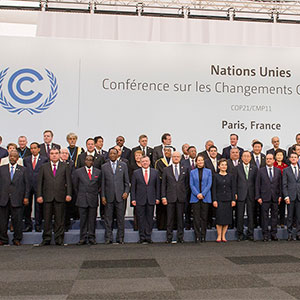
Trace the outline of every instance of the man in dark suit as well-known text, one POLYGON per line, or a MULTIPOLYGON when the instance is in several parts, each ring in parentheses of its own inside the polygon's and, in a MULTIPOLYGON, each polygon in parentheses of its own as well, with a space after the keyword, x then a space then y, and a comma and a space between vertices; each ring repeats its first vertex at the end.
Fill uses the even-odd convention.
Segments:
POLYGON ((17 150, 19 154, 19 157, 24 160, 25 157, 31 156, 30 150, 27 146, 28 141, 26 136, 21 136, 18 138, 18 142, 19 148, 18 146, 17 150))
POLYGON ((182 152, 181 161, 185 160, 189 158, 188 149, 190 146, 190 145, 186 143, 182 145, 182 152))
POLYGON ((124 244, 124 209, 125 201, 128 196, 130 188, 128 169, 126 163, 117 160, 118 154, 116 149, 113 148, 109 150, 109 161, 105 163, 102 167, 102 175, 101 194, 102 202, 105 207, 105 243, 108 244, 112 243, 113 237, 112 232, 113 220, 113 216, 114 210, 116 211, 117 223, 118 228, 116 240, 118 244, 124 244))
POLYGON ((87 154, 85 162, 85 167, 78 169, 74 172, 73 181, 73 185, 75 189, 77 197, 76 204, 79 208, 80 218, 80 240, 78 245, 83 245, 88 242, 92 245, 96 245, 95 224, 96 226, 97 209, 99 201, 99 197, 101 185, 101 171, 93 167, 93 163, 94 157, 87 154))
POLYGON ((69 155, 67 159, 68 161, 72 161, 74 162, 74 166, 77 167, 78 158, 80 154, 84 152, 84 150, 82 147, 76 146, 77 140, 78 140, 78 136, 74 133, 69 133, 66 138, 67 141, 69 145, 67 148, 69 155))
POLYGON ((52 218, 54 214, 54 231, 55 243, 58 245, 63 245, 64 239, 64 230, 65 208, 65 202, 70 202, 72 198, 72 182, 70 169, 67 164, 59 161, 60 157, 59 150, 52 148, 50 151, 50 162, 46 163, 42 165, 38 175, 37 192, 37 202, 44 205, 44 225, 43 240, 40 246, 50 245, 52 234, 52 218))
POLYGON ((164 133, 161 138, 162 144, 154 147, 152 159, 152 165, 155 166, 156 161, 164 157, 164 153, 163 150, 165 147, 166 146, 170 146, 173 148, 173 151, 177 150, 175 148, 171 146, 172 143, 172 139, 170 134, 168 133, 164 133))
MULTIPOLYGON (((7 149, 6 149, 2 147, 0 147, 0 161, 1 163, 1 159, 8 156, 8 152, 7 149)), ((0 136, 0 146, 2 143, 2 136, 0 136)))
POLYGON ((283 170, 283 176, 282 180, 283 184, 283 194, 284 200, 287 205, 287 223, 288 237, 288 241, 294 240, 293 235, 293 221, 294 215, 296 218, 296 236, 297 240, 300 240, 300 175, 299 177, 300 170, 298 165, 298 161, 299 157, 296 153, 291 153, 289 158, 291 165, 283 170))
POLYGON ((77 164, 77 168, 80 168, 85 166, 85 159, 87 155, 92 155, 94 158, 94 162, 93 166, 98 169, 101 169, 101 167, 105 162, 105 160, 103 156, 99 154, 97 154, 97 152, 95 148, 95 143, 93 138, 88 138, 86 141, 86 143, 87 151, 79 155, 77 164))
POLYGON ((135 161, 134 156, 135 151, 140 150, 144 153, 142 154, 145 155, 149 157, 152 162, 153 150, 154 152, 153 148, 149 147, 148 144, 148 137, 144 134, 143 134, 139 136, 139 146, 132 148, 130 161, 131 163, 135 161))
MULTIPOLYGON (((214 146, 214 142, 211 140, 207 140, 205 144, 205 150, 199 153, 201 155, 204 157, 204 161, 205 160, 209 158, 209 148, 212 146, 214 146)), ((222 158, 221 154, 218 153, 217 156, 217 160, 220 160, 222 158)))
POLYGON ((272 137, 271 142, 273 146, 274 147, 266 151, 266 154, 273 154, 274 158, 275 156, 275 154, 276 150, 280 149, 283 153, 284 157, 284 160, 282 160, 286 163, 289 163, 287 157, 286 151, 280 148, 279 149, 280 141, 278 136, 274 136, 276 137, 272 137))
POLYGON ((24 207, 25 232, 29 232, 32 231, 32 222, 31 218, 32 210, 32 203, 34 202, 35 227, 35 231, 41 232, 41 229, 43 217, 43 204, 37 203, 37 199, 36 195, 37 191, 37 179, 39 171, 42 165, 48 161, 47 157, 42 156, 38 153, 40 153, 40 146, 37 142, 33 142, 30 146, 30 150, 31 156, 24 158, 24 165, 26 169, 29 181, 30 188, 29 199, 29 204, 24 207))
POLYGON ((187 200, 188 193, 189 189, 189 175, 188 170, 185 166, 180 166, 181 154, 175 151, 172 155, 172 164, 168 167, 164 168, 162 178, 161 195, 162 203, 167 206, 167 243, 172 243, 174 221, 176 218, 177 222, 177 243, 183 243, 184 229, 184 222, 183 218, 184 214, 184 207, 187 200))
POLYGON ((277 242, 277 226, 278 210, 278 206, 281 201, 282 187, 282 178, 280 169, 274 167, 273 165, 275 161, 273 154, 267 154, 266 159, 266 166, 259 169, 257 173, 256 184, 256 199, 261 206, 262 220, 262 224, 263 240, 268 242, 269 238, 269 231, 268 227, 269 223, 269 212, 271 209, 271 239, 277 242))
POLYGON ((108 152, 104 150, 103 149, 104 140, 102 136, 96 136, 95 138, 94 136, 95 145, 95 149, 97 152, 97 154, 99 154, 103 156, 105 160, 108 159, 108 152))
POLYGON ((247 235, 249 240, 254 241, 254 219, 255 197, 255 187, 257 172, 257 167, 250 164, 251 158, 251 153, 248 151, 244 151, 241 158, 243 163, 237 166, 236 178, 237 184, 236 183, 237 191, 236 201, 237 223, 238 241, 243 240, 244 218, 245 206, 247 210, 248 230, 247 235))
POLYGON ((40 144, 40 153, 41 155, 46 157, 49 158, 50 152, 50 151, 52 148, 56 148, 56 149, 60 150, 61 146, 52 142, 54 134, 53 133, 51 130, 45 130, 43 134, 44 143, 40 144))
POLYGON ((244 150, 243 148, 237 146, 238 140, 239 139, 238 135, 233 133, 234 134, 230 134, 230 145, 227 147, 223 148, 222 155, 223 158, 229 159, 230 157, 230 152, 231 148, 238 148, 240 152, 240 158, 244 150))
POLYGON ((298 133, 295 138, 296 142, 297 143, 293 145, 288 148, 288 155, 287 153, 288 157, 290 157, 290 155, 294 150, 293 151, 293 146, 298 145, 300 145, 300 133, 298 133))
POLYGON ((136 207, 138 222, 139 236, 140 238, 138 242, 144 244, 149 243, 153 243, 151 237, 153 226, 153 222, 154 210, 155 204, 159 205, 160 199, 160 180, 159 176, 158 171, 150 167, 150 158, 144 155, 141 159, 142 168, 138 169, 133 172, 132 180, 131 193, 131 199, 132 205, 136 207))
POLYGON ((236 173, 236 167, 243 162, 241 161, 240 157, 240 153, 238 149, 236 148, 232 148, 230 151, 230 159, 227 160, 227 172, 233 174, 235 177, 236 173))
POLYGON ((0 245, 8 244, 9 240, 8 237, 7 232, 9 217, 9 212, 10 210, 13 225, 14 229, 14 233, 13 244, 19 246, 23 237, 22 232, 22 228, 23 204, 28 206, 29 185, 26 172, 26 168, 18 165, 17 161, 19 157, 17 150, 12 150, 9 155, 9 164, 0 167, 0 245))
MULTIPOLYGON (((185 160, 183 160, 181 161, 181 165, 187 168, 189 175, 188 174, 188 179, 189 181, 191 169, 192 170, 196 168, 196 161, 197 151, 195 146, 191 146, 188 148, 189 158, 185 160)), ((192 206, 190 202, 191 191, 188 188, 187 200, 185 204, 185 228, 188 230, 190 230, 192 226, 192 206)))
POLYGON ((121 148, 122 154, 121 152, 121 157, 127 159, 129 162, 131 155, 131 150, 128 148, 124 146, 125 140, 126 139, 122 136, 118 136, 116 139, 116 145, 117 145, 121 148))

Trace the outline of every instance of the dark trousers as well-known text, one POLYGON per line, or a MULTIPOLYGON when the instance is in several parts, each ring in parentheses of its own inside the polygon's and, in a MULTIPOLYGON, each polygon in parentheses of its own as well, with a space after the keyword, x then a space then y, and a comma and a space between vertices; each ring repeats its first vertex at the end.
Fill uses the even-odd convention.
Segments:
POLYGON ((23 224, 22 220, 23 216, 23 207, 12 207, 10 201, 9 201, 6 206, 1 206, 0 209, 0 241, 4 243, 4 244, 8 244, 9 241, 7 232, 9 219, 9 215, 11 212, 11 218, 12 224, 14 228, 14 236, 13 241, 21 241, 23 237, 23 224))
POLYGON ((117 225, 118 230, 117 231, 117 236, 116 238, 118 242, 120 239, 124 239, 124 201, 117 202, 116 199, 112 202, 107 202, 105 206, 105 214, 104 218, 105 222, 105 239, 111 241, 113 240, 113 233, 112 235, 113 229, 113 219, 114 209, 116 213, 117 225))
POLYGON ((62 244, 64 240, 64 229, 65 207, 65 203, 63 202, 58 202, 55 200, 51 202, 44 202, 44 223, 43 240, 46 242, 50 242, 52 237, 52 219, 54 215, 54 232, 55 242, 58 244, 62 244))
POLYGON ((269 223, 269 211, 271 211, 271 237, 276 237, 277 231, 277 227, 278 207, 278 203, 275 199, 275 201, 265 202, 262 203, 261 208, 262 231, 264 238, 269 238, 269 231, 268 227, 269 223))
POLYGON ((287 219, 287 226, 288 234, 290 235, 292 234, 293 226, 293 222, 294 214, 296 217, 296 235, 300 237, 300 201, 297 197, 295 200, 290 202, 291 203, 287 205, 287 212, 288 210, 287 219))
POLYGON ((84 207, 79 207, 80 221, 80 240, 89 241, 95 241, 96 238, 95 233, 96 223, 97 211, 97 207, 90 207, 82 208, 84 207))
POLYGON ((154 206, 155 205, 144 204, 146 205, 137 205, 136 208, 138 223, 139 236, 141 241, 146 240, 151 240, 151 237, 153 226, 154 206))
MULTIPOLYGON (((188 202, 186 202, 185 205, 185 227, 187 228, 191 228, 192 224, 192 204, 188 202)), ((190 199, 190 197, 187 198, 190 199)))
POLYGON ((101 219, 104 220, 105 210, 105 204, 104 206, 102 202, 100 198, 100 202, 99 211, 101 219))
POLYGON ((261 210, 261 206, 256 200, 254 203, 254 227, 261 226, 262 228, 262 222, 261 217, 262 213, 261 210))
POLYGON ((30 227, 32 230, 33 225, 32 224, 32 220, 31 216, 32 212, 32 208, 33 200, 35 199, 35 195, 33 189, 30 193, 29 198, 28 197, 29 202, 28 205, 24 206, 23 212, 23 216, 25 225, 25 227, 30 227))
POLYGON ((253 237, 254 233, 254 212, 255 200, 248 197, 245 201, 237 201, 236 209, 237 217, 237 231, 239 236, 243 235, 244 225, 244 216, 245 208, 246 206, 248 224, 248 228, 247 235, 253 237))
POLYGON ((68 229, 70 228, 71 224, 71 218, 76 219, 80 218, 79 217, 79 213, 78 208, 75 204, 76 202, 76 197, 74 197, 70 202, 66 202, 65 205, 65 228, 68 229))
POLYGON ((156 204, 156 223, 158 230, 166 230, 167 228, 167 207, 160 202, 157 206, 156 204))
POLYGON ((197 239, 201 238, 205 239, 206 235, 207 226, 208 220, 209 209, 211 205, 211 203, 206 203, 202 201, 198 201, 197 203, 192 203, 193 216, 193 220, 195 239, 197 239))
POLYGON ((178 202, 172 203, 168 203, 167 206, 167 240, 172 240, 173 236, 173 230, 175 218, 177 219, 177 240, 181 240, 183 239, 184 231, 184 210, 185 202, 181 203, 177 201, 178 202))
POLYGON ((37 198, 34 190, 33 188, 30 192, 29 197, 29 205, 25 206, 24 207, 24 215, 25 227, 28 227, 33 228, 31 215, 32 213, 32 204, 34 203, 35 212, 34 213, 35 223, 35 227, 37 226, 41 227, 42 226, 43 214, 43 204, 39 204, 36 200, 37 198))
POLYGON ((210 228, 215 226, 214 221, 214 220, 216 217, 216 209, 217 208, 213 207, 212 203, 210 203, 208 208, 208 212, 207 223, 210 228))
POLYGON ((279 211, 279 223, 280 225, 284 225, 285 221, 285 212, 286 204, 284 200, 282 200, 279 205, 278 207, 279 211))

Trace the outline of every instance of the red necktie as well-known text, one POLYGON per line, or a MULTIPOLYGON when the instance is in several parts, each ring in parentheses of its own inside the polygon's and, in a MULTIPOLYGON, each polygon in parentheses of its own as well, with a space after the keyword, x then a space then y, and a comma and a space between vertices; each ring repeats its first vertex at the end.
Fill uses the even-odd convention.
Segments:
POLYGON ((55 178, 56 175, 56 164, 53 164, 53 174, 55 178))
POLYGON ((35 156, 32 164, 33 168, 33 170, 35 170, 36 164, 36 158, 35 156))
POLYGON ((91 170, 89 168, 88 170, 88 175, 90 180, 92 180, 91 170))
POLYGON ((192 159, 192 167, 191 165, 192 169, 195 169, 194 159, 192 159))
POLYGON ((148 184, 148 170, 145 170, 144 179, 147 186, 148 184))

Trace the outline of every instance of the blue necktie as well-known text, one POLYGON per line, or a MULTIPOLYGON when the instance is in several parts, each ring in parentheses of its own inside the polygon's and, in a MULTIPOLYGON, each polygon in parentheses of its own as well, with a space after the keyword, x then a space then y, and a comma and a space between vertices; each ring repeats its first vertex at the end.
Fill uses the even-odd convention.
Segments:
POLYGON ((272 173, 272 168, 269 168, 269 175, 271 183, 272 181, 272 176, 273 178, 272 173))
POLYGON ((179 178, 178 167, 179 166, 175 165, 175 178, 177 182, 179 178))
POLYGON ((256 163, 258 169, 260 165, 259 162, 258 156, 256 156, 256 163))
POLYGON ((296 180, 298 179, 298 173, 297 168, 298 167, 294 166, 294 170, 296 170, 294 172, 296 180))
POLYGON ((116 162, 111 163, 113 164, 113 172, 115 175, 116 167, 116 162))
POLYGON ((14 168, 15 167, 11 166, 10 176, 11 178, 11 182, 13 180, 14 174, 14 168))

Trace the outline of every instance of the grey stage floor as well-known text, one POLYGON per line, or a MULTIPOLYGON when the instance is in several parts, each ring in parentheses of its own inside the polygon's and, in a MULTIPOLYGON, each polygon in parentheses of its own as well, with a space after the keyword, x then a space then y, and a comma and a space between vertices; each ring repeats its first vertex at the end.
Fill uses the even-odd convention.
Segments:
POLYGON ((163 244, 141 245, 136 244, 114 245, 78 246, 74 245, 61 247, 51 246, 41 248, 27 245, 19 247, 11 246, 0 248, 0 299, 35 299, 39 300, 48 299, 284 299, 300 299, 300 242, 236 242, 232 241, 225 244, 218 244, 214 242, 209 242, 202 244, 187 243, 183 244, 163 244))

